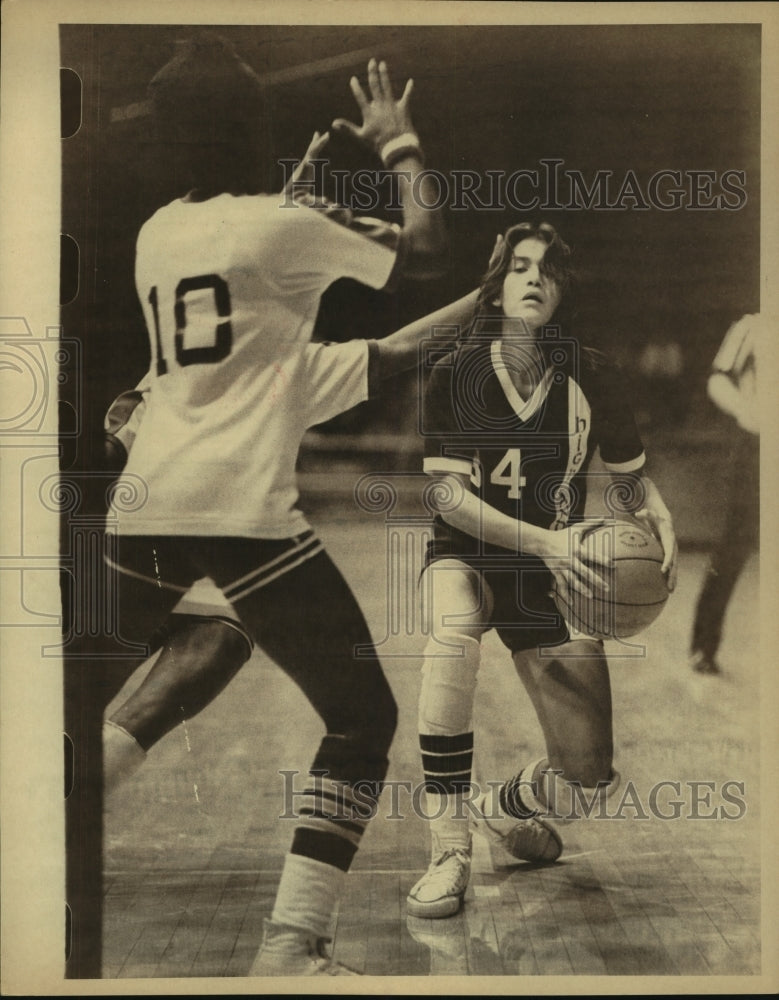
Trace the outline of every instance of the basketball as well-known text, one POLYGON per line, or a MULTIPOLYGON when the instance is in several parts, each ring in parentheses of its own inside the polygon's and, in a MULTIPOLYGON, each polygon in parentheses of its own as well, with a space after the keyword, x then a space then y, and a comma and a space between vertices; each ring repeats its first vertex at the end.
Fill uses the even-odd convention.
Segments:
POLYGON ((555 590, 554 599, 559 611, 570 625, 589 636, 604 639, 621 639, 636 635, 657 619, 668 599, 666 579, 662 572, 663 552, 660 542, 649 529, 633 519, 620 519, 597 527, 583 534, 582 545, 588 552, 612 558, 614 568, 606 577, 610 590, 599 588, 589 597, 577 592, 570 593, 570 603, 555 590))

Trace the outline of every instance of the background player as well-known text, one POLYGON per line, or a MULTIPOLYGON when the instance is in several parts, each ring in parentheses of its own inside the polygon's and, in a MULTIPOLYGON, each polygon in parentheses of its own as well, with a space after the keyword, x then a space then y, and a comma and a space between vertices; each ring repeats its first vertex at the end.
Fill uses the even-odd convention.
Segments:
POLYGON ((728 603, 746 561, 759 544, 759 480, 760 476, 758 366, 761 319, 759 315, 745 315, 729 329, 714 359, 707 385, 709 396, 718 408, 733 418, 737 426, 728 463, 730 480, 725 501, 725 517, 722 530, 709 562, 703 586, 697 602, 691 640, 690 664, 696 672, 712 674, 721 673, 717 658, 728 603))
MULTIPOLYGON (((303 349, 310 338, 322 292, 338 277, 351 277, 379 289, 402 267, 436 269, 444 243, 440 218, 410 193, 422 165, 421 148, 409 115, 410 83, 396 102, 385 64, 368 66, 369 99, 355 78, 350 85, 362 113, 362 126, 334 122, 371 146, 389 169, 399 169, 405 229, 353 216, 337 206, 256 195, 261 154, 261 90, 256 76, 221 40, 211 37, 185 48, 153 79, 150 89, 158 120, 171 139, 185 145, 188 195, 159 210, 143 227, 137 240, 135 278, 151 341, 153 378, 147 408, 115 497, 142 484, 138 504, 113 504, 118 531, 117 580, 122 635, 146 642, 196 580, 208 575, 222 590, 259 646, 298 684, 327 727, 311 769, 329 777, 313 782, 287 858, 263 945, 251 971, 260 975, 343 974, 323 951, 340 891, 370 814, 339 822, 338 806, 350 806, 355 782, 379 795, 395 725, 395 702, 376 656, 354 660, 353 649, 372 642, 364 618, 347 585, 297 506, 295 466, 300 440, 308 423, 309 356, 303 349)), ((363 379, 365 344, 354 351, 353 377, 363 379)))
POLYGON ((431 867, 408 893, 408 913, 420 917, 445 917, 458 912, 469 880, 471 852, 469 811, 477 829, 501 843, 516 859, 555 861, 563 847, 555 827, 534 813, 568 814, 567 781, 610 794, 618 780, 612 768, 612 724, 609 676, 602 642, 573 635, 558 614, 549 590, 590 592, 607 562, 600 555, 594 565, 581 543, 586 471, 596 447, 617 486, 618 512, 643 510, 663 543, 668 586, 675 586, 676 543, 669 514, 653 483, 643 475, 645 456, 622 383, 600 354, 579 347, 574 339, 542 335, 546 324, 565 320, 565 297, 571 278, 569 250, 551 225, 520 224, 509 229, 494 254, 480 291, 474 324, 455 352, 438 361, 431 374, 425 402, 425 470, 437 480, 431 496, 438 513, 423 578, 428 593, 432 632, 425 651, 419 707, 419 731, 432 840, 431 867), (474 745, 472 714, 482 634, 495 627, 533 703, 546 740, 546 759, 529 765, 518 777, 468 803, 474 745))
MULTIPOLYGON (((103 754, 105 789, 109 794, 136 771, 153 745, 184 720, 191 718, 213 701, 251 655, 253 642, 222 592, 208 580, 201 580, 183 597, 152 644, 160 646, 158 658, 138 688, 111 715, 104 725, 103 754)), ((308 420, 313 426, 362 402, 379 387, 379 383, 417 365, 421 342, 464 327, 471 319, 478 292, 472 294, 377 341, 309 345, 305 348, 308 374, 308 420)), ((122 394, 112 405, 106 419, 107 464, 119 472, 123 468, 144 414, 148 386, 122 394)), ((117 689, 116 684, 106 692, 109 699, 117 689)), ((124 682, 126 672, 116 677, 119 684, 124 682)))

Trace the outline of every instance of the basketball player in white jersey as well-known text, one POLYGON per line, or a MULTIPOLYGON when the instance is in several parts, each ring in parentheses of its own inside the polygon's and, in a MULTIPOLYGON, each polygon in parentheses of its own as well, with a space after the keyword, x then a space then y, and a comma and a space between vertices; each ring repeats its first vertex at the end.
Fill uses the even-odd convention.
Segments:
MULTIPOLYGON (((429 192, 416 201, 411 197, 413 181, 422 171, 421 147, 409 116, 410 83, 396 102, 385 64, 368 63, 369 98, 354 77, 350 85, 362 113, 363 124, 333 123, 372 146, 389 169, 398 171, 405 227, 359 219, 334 205, 256 194, 261 154, 260 89, 256 75, 220 40, 212 36, 184 49, 152 80, 151 93, 158 121, 172 138, 185 144, 188 194, 159 210, 143 227, 137 241, 135 277, 150 336, 152 381, 145 414, 114 497, 138 490, 137 504, 114 503, 113 520, 117 527, 116 573, 122 637, 147 642, 195 581, 206 575, 220 587, 253 639, 302 689, 327 728, 311 769, 327 776, 310 784, 310 799, 295 831, 264 940, 251 975, 348 975, 324 950, 343 883, 372 810, 364 808, 369 787, 376 801, 388 766, 387 753, 395 730, 396 706, 377 657, 355 659, 353 649, 371 644, 370 633, 354 597, 296 504, 295 463, 300 439, 310 421, 312 356, 306 351, 323 291, 336 279, 347 276, 381 289, 401 270, 435 271, 443 246, 440 217, 423 206, 435 203, 429 192), (339 805, 349 810, 349 821, 339 818, 339 805), (360 782, 360 803, 350 792, 360 782)), ((363 380, 363 345, 355 351, 354 377, 363 380)))
MULTIPOLYGON (((104 725, 103 760, 105 793, 112 794, 144 763, 148 750, 184 720, 191 719, 215 699, 250 656, 254 642, 227 599, 209 579, 201 579, 181 599, 151 645, 160 653, 141 684, 111 715, 104 725)), ((357 341, 341 344, 310 344, 304 349, 308 359, 308 419, 311 425, 323 422, 380 392, 381 382, 417 364, 421 340, 450 335, 469 324, 477 295, 475 291, 448 306, 409 325, 379 341, 357 341)), ((118 472, 124 467, 145 411, 149 388, 145 379, 137 389, 122 394, 114 401, 106 417, 106 467, 118 472)), ((115 689, 127 675, 119 671, 115 689)))

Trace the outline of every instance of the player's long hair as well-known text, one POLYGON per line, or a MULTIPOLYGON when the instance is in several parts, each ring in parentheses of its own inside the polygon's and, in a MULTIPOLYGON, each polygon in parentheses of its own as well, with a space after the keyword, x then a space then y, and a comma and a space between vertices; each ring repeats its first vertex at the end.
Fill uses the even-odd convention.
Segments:
MULTIPOLYGON (((529 238, 541 240, 547 247, 541 265, 541 273, 556 283, 560 291, 560 302, 548 326, 559 327, 563 335, 568 338, 574 337, 574 305, 576 286, 576 276, 572 261, 572 251, 553 225, 545 221, 535 222, 526 221, 511 226, 504 234, 502 246, 496 257, 491 263, 481 282, 473 322, 465 335, 465 340, 475 337, 480 327, 495 330, 497 321, 504 316, 500 300, 504 281, 512 262, 515 247, 521 241, 529 238)), ((581 355, 592 367, 597 367, 605 361, 601 352, 580 344, 581 355)), ((555 364, 551 357, 554 341, 540 340, 539 346, 548 363, 555 364)))
POLYGON ((500 298, 504 281, 512 261, 514 249, 518 243, 526 239, 537 239, 545 243, 547 247, 541 266, 541 273, 555 282, 561 293, 561 300, 559 310, 569 293, 574 280, 574 275, 571 263, 571 250, 551 224, 544 222, 523 222, 510 227, 504 234, 501 250, 482 279, 476 310, 482 314, 502 315, 501 307, 494 305, 500 298))
POLYGON ((230 43, 215 32, 206 30, 178 44, 174 56, 153 78, 148 89, 152 104, 157 136, 177 162, 177 174, 183 174, 185 183, 196 190, 200 198, 223 192, 256 193, 261 187, 260 169, 265 123, 263 87, 256 73, 238 55, 230 43))

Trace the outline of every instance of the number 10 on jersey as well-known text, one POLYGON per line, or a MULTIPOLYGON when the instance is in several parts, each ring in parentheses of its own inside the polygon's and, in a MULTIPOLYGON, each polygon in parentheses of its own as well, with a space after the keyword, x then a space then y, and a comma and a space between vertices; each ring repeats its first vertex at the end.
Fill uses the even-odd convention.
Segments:
MULTIPOLYGON (((231 353, 233 336, 232 326, 229 318, 231 314, 231 299, 227 282, 218 275, 210 274, 182 279, 176 287, 174 314, 176 326, 174 342, 176 361, 181 366, 216 363, 227 357, 231 353), (187 320, 185 300, 187 293, 210 289, 213 293, 214 319, 214 341, 212 345, 186 348, 184 343, 187 320)), ((157 358, 156 371, 157 377, 166 374, 168 369, 167 362, 163 356, 161 336, 157 286, 150 289, 148 300, 152 308, 157 358)))

